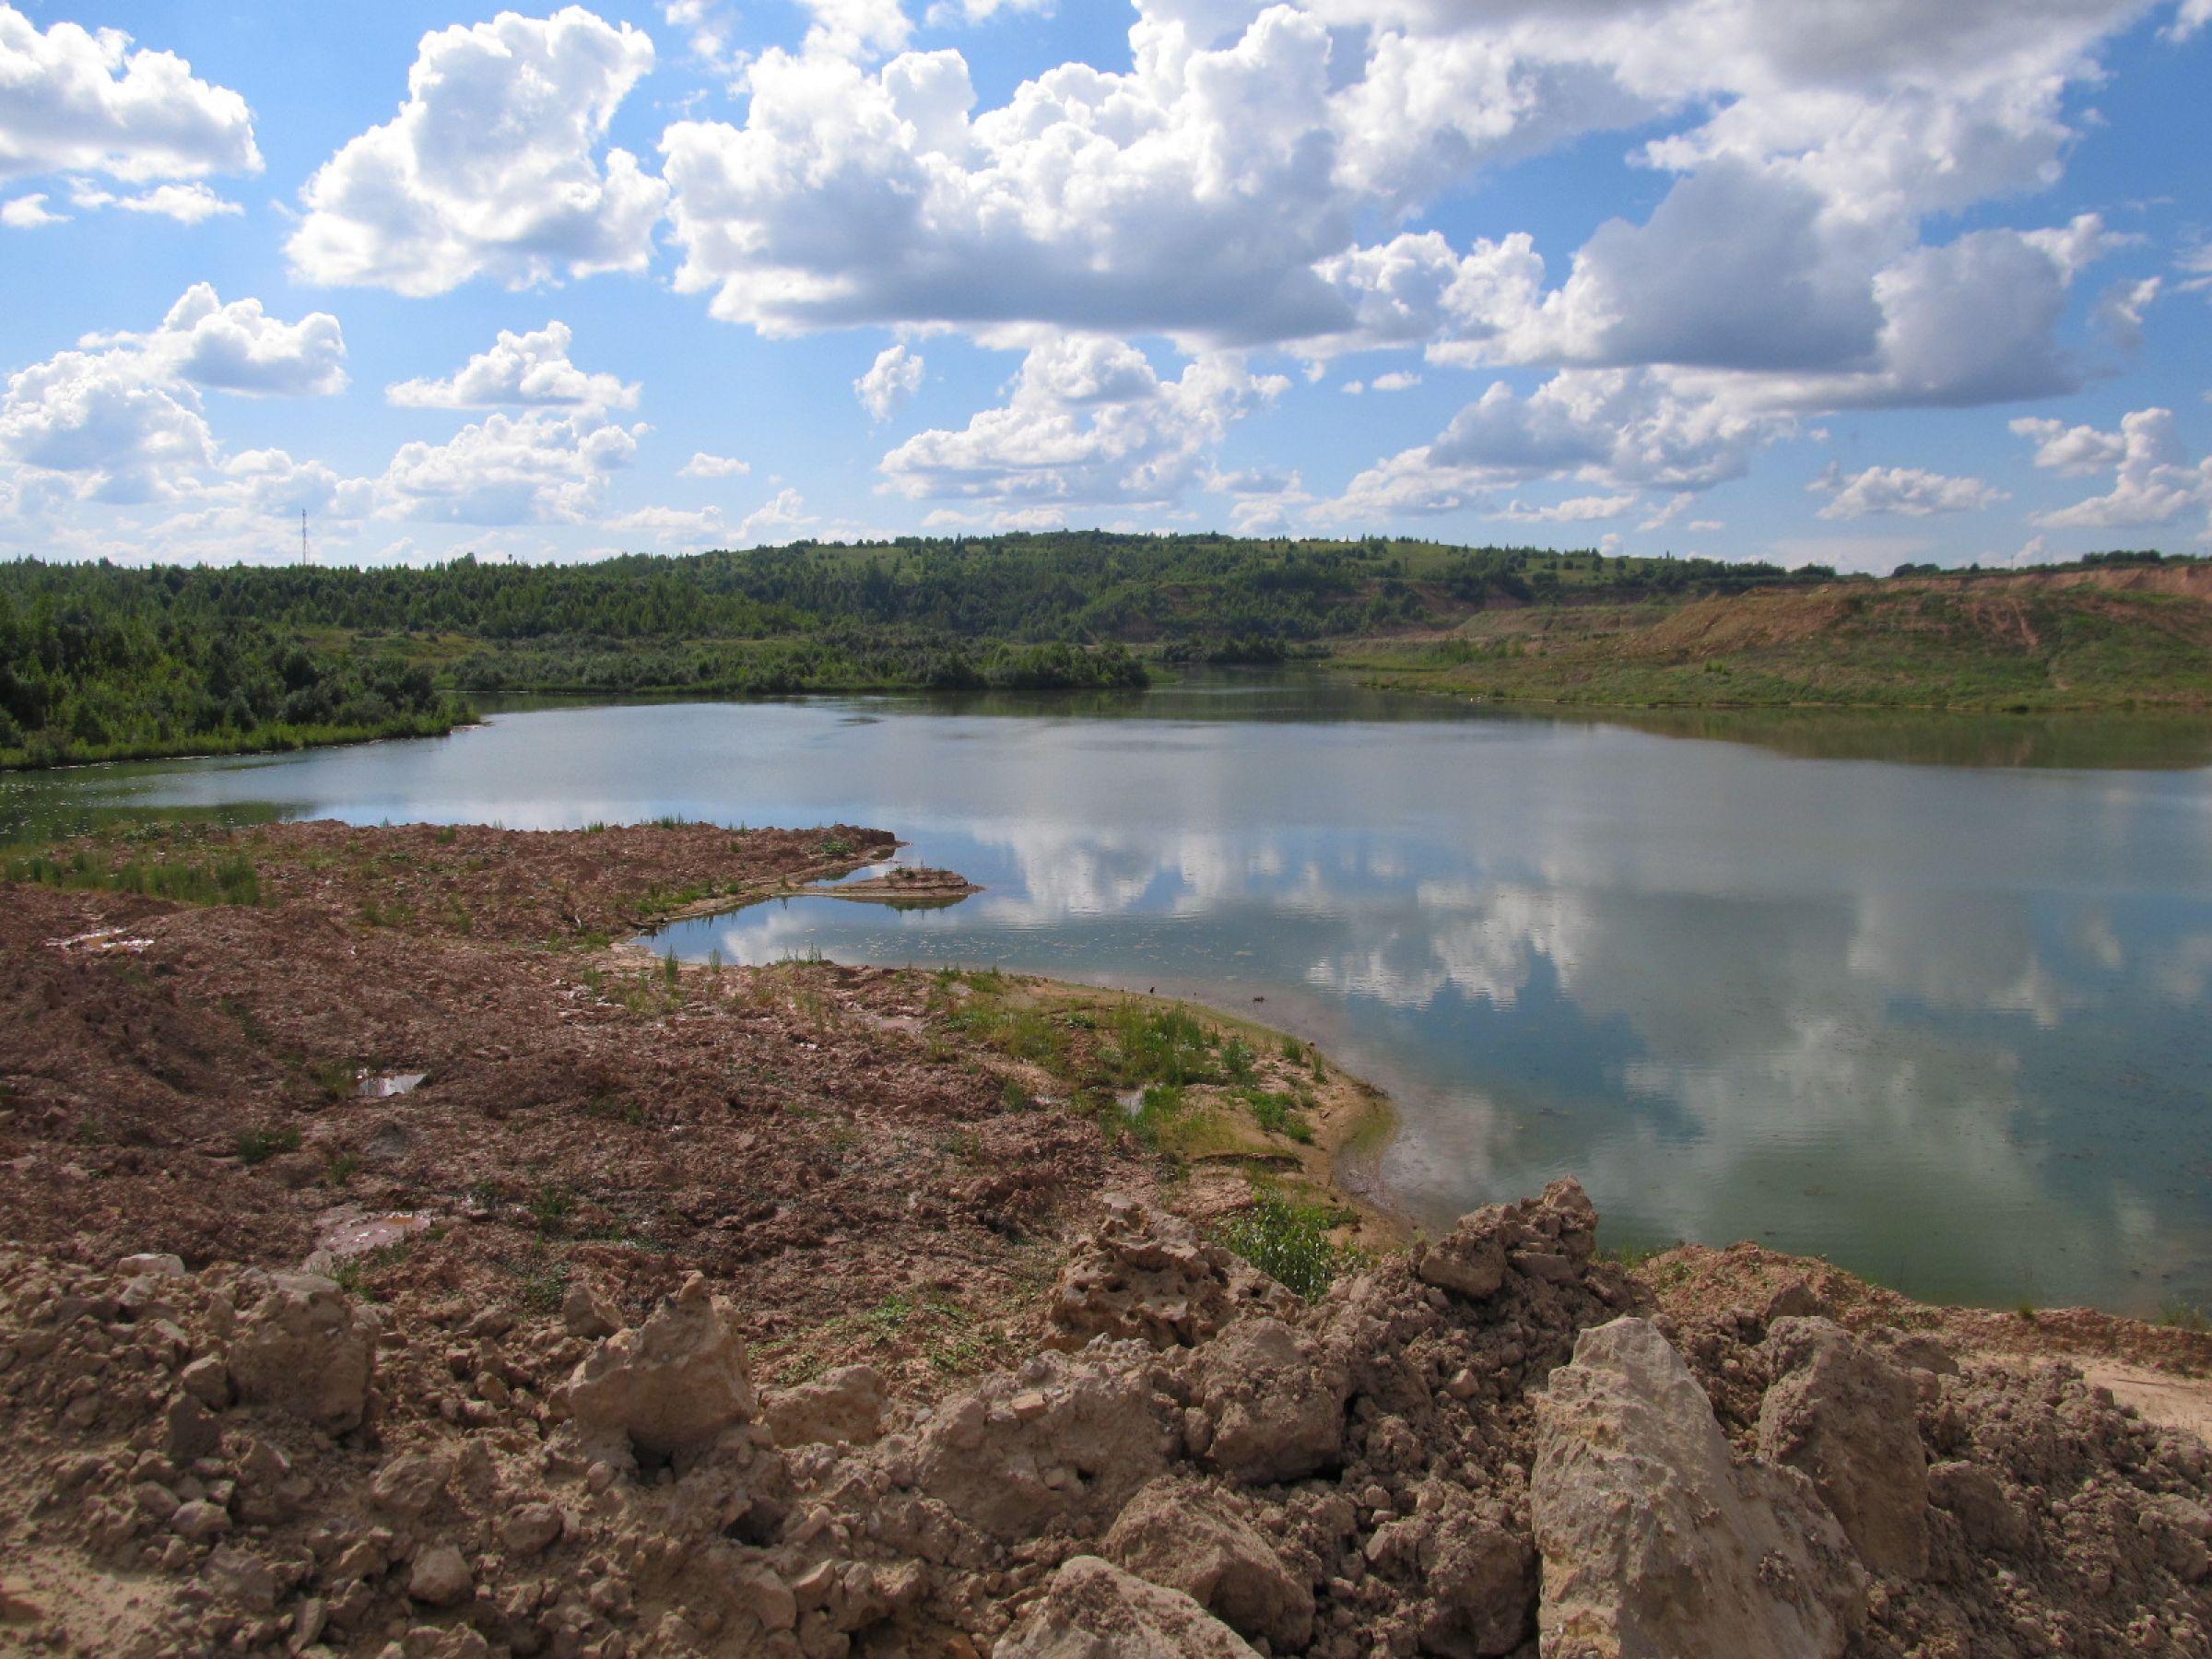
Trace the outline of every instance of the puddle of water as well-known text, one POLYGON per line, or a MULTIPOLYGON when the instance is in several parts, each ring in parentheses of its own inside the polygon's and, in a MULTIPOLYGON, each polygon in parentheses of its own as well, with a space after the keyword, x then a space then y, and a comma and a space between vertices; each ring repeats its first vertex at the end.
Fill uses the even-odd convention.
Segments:
POLYGON ((428 1229, 432 1224, 429 1217, 400 1212, 371 1214, 348 1206, 328 1212, 320 1219, 317 1245, 341 1260, 361 1255, 399 1242, 428 1229))
POLYGON ((379 1099, 407 1095, 425 1081, 428 1074, 423 1072, 411 1072, 363 1077, 359 1083, 358 1093, 360 1098, 379 1099))

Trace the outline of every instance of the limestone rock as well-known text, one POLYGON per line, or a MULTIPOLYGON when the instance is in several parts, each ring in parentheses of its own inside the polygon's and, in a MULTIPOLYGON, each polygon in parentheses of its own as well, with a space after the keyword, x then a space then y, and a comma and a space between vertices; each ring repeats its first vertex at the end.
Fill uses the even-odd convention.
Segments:
POLYGON ((1582 1333, 1572 1363, 1554 1372, 1546 1392, 1536 1396, 1537 1440, 1530 1488, 1534 1528, 1543 1564, 1539 1626, 1544 1659, 1607 1659, 1629 1654, 1790 1654, 1795 1659, 1835 1659, 1862 1611, 1865 1580, 1840 1526, 1797 1472, 1759 1464, 1736 1467, 1703 1391, 1659 1332, 1642 1319, 1626 1318, 1582 1333))
POLYGON ((1958 1520, 1969 1544, 1976 1549, 2017 1553, 2027 1546, 2032 1533, 2026 1517, 2006 1494, 2003 1485, 1990 1471, 1971 1463, 1957 1461, 1935 1464, 1926 1474, 1930 1500, 1936 1506, 1951 1512, 1958 1520))
POLYGON ((1419 1639, 1423 1653, 1483 1658, 1512 1653, 1526 1641, 1534 1625, 1536 1595, 1535 1559, 1524 1536, 1511 1530, 1500 1517, 1482 1512, 1462 1489, 1439 1482, 1421 1495, 1419 1513, 1400 1524, 1412 1529, 1412 1546, 1427 1600, 1420 1610, 1419 1639))
POLYGON ((371 1329, 331 1280, 309 1275, 275 1275, 260 1304, 248 1314, 228 1358, 231 1382, 243 1401, 276 1406, 332 1434, 358 1429, 365 1415, 373 1361, 371 1329))
POLYGON ((1120 1352, 1094 1350, 1079 1359, 1047 1351, 1016 1374, 992 1377, 971 1393, 946 1402, 918 1439, 914 1484, 971 1524, 1002 1539, 1030 1535, 1059 1517, 1104 1526, 1146 1482, 1166 1471, 1171 1452, 1179 1442, 1172 1401, 1159 1394, 1130 1357, 1144 1351, 1125 1344, 1120 1352))
POLYGON ((1149 1583, 1094 1556, 1076 1556, 1060 1568, 1047 1594, 1032 1614, 993 1650, 994 1659, 1256 1659, 1255 1650, 1183 1593, 1149 1583))
POLYGON ((1312 1353, 1288 1326, 1271 1317, 1241 1321, 1208 1344, 1197 1356, 1194 1382, 1197 1406, 1212 1428, 1204 1460, 1226 1475, 1253 1484, 1297 1480, 1335 1464, 1341 1456, 1345 1405, 1350 1386, 1339 1364, 1312 1353))
POLYGON ((1314 1599, 1310 1586, 1288 1569, 1273 1546, 1243 1519, 1221 1492, 1206 1485, 1165 1478, 1149 1483, 1129 1502, 1106 1536, 1100 1551, 1107 1559, 1154 1584, 1182 1592, 1247 1637, 1264 1638, 1277 1649, 1302 1650, 1313 1634, 1314 1599))
POLYGON ((641 1325, 606 1338, 580 1361, 568 1384, 568 1403, 577 1428, 587 1442, 608 1455, 625 1457, 639 1450, 664 1457, 704 1449, 726 1428, 750 1420, 755 1404, 745 1346, 728 1304, 712 1296, 703 1277, 694 1274, 641 1325))
POLYGON ((417 1557, 408 1579, 407 1593, 412 1599, 426 1606, 440 1607, 453 1606, 468 1598, 474 1591, 473 1574, 459 1549, 450 1544, 439 1544, 427 1548, 417 1557))
POLYGON ((1078 1241, 1059 1277, 1050 1311, 1056 1346, 1075 1349, 1099 1336, 1142 1341, 1158 1349, 1194 1346, 1250 1312, 1289 1312, 1296 1300, 1282 1286, 1199 1234, 1187 1220, 1124 1197, 1109 1196, 1104 1218, 1093 1233, 1078 1241))
POLYGON ((1913 1386, 1903 1372, 1827 1319, 1785 1318, 1771 1323, 1766 1346, 1775 1376, 1760 1409, 1758 1445, 1763 1457, 1801 1470, 1809 1477, 1866 1566, 1877 1573, 1912 1578, 1924 1577, 1929 1568, 1927 1462, 1917 1428, 1913 1386))
POLYGON ((1595 1210, 1577 1181, 1568 1178, 1551 1182, 1537 1199, 1486 1206, 1464 1217, 1442 1240, 1416 1246, 1409 1258, 1417 1278, 1464 1300, 1479 1301, 1495 1295, 1503 1288, 1509 1272, 1555 1284, 1570 1283, 1583 1275, 1594 1254, 1597 1218, 1595 1210))
POLYGON ((618 1311, 595 1292, 587 1281, 580 1277, 571 1282, 562 1304, 563 1325, 569 1335, 586 1340, 595 1340, 613 1335, 623 1327, 618 1311))
POLYGON ((878 1438, 888 1402, 880 1375, 872 1367, 854 1365, 833 1370, 816 1381, 769 1394, 760 1415, 780 1448, 814 1443, 869 1444, 878 1438))

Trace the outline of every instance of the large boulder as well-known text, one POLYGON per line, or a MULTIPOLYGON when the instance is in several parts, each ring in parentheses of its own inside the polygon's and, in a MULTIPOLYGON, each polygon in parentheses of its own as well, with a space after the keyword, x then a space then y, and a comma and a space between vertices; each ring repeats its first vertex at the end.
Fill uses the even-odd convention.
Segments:
POLYGON ((1239 1513, 1227 1496, 1212 1486, 1168 1477, 1147 1484, 1126 1506, 1104 1539, 1101 1555, 1153 1583, 1182 1592, 1245 1636, 1265 1639, 1277 1649, 1302 1650, 1312 1635, 1315 1600, 1309 1585, 1288 1568, 1275 1547, 1239 1513))
POLYGON ((1571 1363, 1555 1371, 1536 1405, 1537 1441, 1531 1480, 1532 1522, 1543 1563, 1539 1626, 1544 1659, 1610 1659, 1628 1654, 1788 1654, 1794 1659, 1832 1659, 1841 1653, 1862 1609, 1865 1581, 1841 1527, 1797 1471, 1759 1464, 1736 1466, 1706 1396, 1664 1335, 1643 1319, 1625 1318, 1583 1332, 1571 1363))
POLYGON ((359 1427, 366 1413, 373 1363, 373 1324, 358 1312, 334 1281, 310 1274, 270 1275, 261 1300, 246 1313, 227 1359, 230 1379, 241 1401, 277 1407, 330 1434, 343 1433, 359 1427))
POLYGON ((1153 1356, 1129 1344, 1076 1357, 1048 1351, 1032 1359, 1018 1374, 1000 1374, 940 1406, 914 1447, 914 1485, 966 1522, 1003 1540, 1028 1537, 1056 1522, 1103 1527, 1146 1482, 1163 1473, 1181 1443, 1176 1404, 1153 1384, 1153 1356))
POLYGON ((1771 1323, 1766 1344, 1773 1381, 1764 1397, 1757 1430, 1760 1455, 1806 1474, 1868 1569, 1881 1574, 1916 1579, 1927 1575, 1930 1557, 1929 1484, 1926 1457, 1917 1427, 1914 1387, 1903 1371, 1826 1318, 1787 1317, 1771 1323))
POLYGON ((704 1451, 728 1428, 749 1421, 755 1406, 746 1348, 730 1305, 711 1294, 704 1277, 695 1273, 638 1328, 623 1330, 597 1343, 577 1366, 566 1388, 573 1424, 588 1446, 614 1462, 628 1462, 639 1452, 664 1458, 704 1451))
POLYGON ((1369 1552, 1412 1568, 1422 1595, 1415 1609, 1420 1652, 1451 1659, 1483 1659, 1512 1653, 1528 1639, 1534 1626, 1537 1586, 1535 1554, 1524 1535, 1512 1527, 1510 1514, 1485 1508, 1453 1481, 1430 1481, 1418 1495, 1416 1513, 1381 1528, 1369 1552))
POLYGON ((854 1365, 835 1369, 817 1380, 768 1394, 760 1415, 779 1448, 816 1443, 869 1444, 879 1437, 888 1403, 881 1377, 872 1367, 854 1365))
POLYGON ((1263 1318, 1241 1321, 1207 1344, 1196 1356, 1194 1381, 1194 1405, 1205 1425, 1204 1445, 1193 1444, 1208 1465, 1237 1480, 1256 1484, 1294 1481, 1336 1465, 1341 1460, 1348 1380, 1339 1361, 1316 1353, 1280 1320, 1263 1318))
POLYGON ((1566 1284, 1583 1277, 1594 1254, 1598 1216, 1582 1186, 1571 1177, 1551 1182, 1538 1198, 1487 1206, 1464 1216, 1441 1241, 1417 1243, 1408 1257, 1417 1278, 1465 1300, 1479 1301, 1494 1296, 1504 1287, 1509 1272, 1547 1283, 1566 1284))
POLYGON ((1186 1594, 1146 1582, 1094 1556, 1076 1556, 1060 1568, 1048 1593, 1031 1614, 993 1649, 994 1659, 1258 1659, 1254 1649, 1186 1594))
POLYGON ((1287 1313, 1297 1306, 1291 1292, 1202 1235, 1186 1220, 1125 1197, 1109 1196, 1105 1217, 1094 1232, 1078 1241, 1059 1277, 1050 1309, 1054 1346, 1078 1348, 1096 1337, 1140 1340, 1156 1348, 1194 1346, 1250 1312, 1287 1313))

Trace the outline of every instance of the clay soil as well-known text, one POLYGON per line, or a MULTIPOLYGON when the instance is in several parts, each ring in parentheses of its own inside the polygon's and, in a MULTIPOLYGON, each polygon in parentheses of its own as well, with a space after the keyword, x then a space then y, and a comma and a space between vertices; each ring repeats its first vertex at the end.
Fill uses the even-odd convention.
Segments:
MULTIPOLYGON (((549 1310, 578 1274, 639 1312, 696 1270, 734 1289, 770 1380, 863 1357, 924 1394, 1006 1356, 1010 1328, 1050 1283, 1069 1231, 1091 1221, 1106 1188, 1148 1196, 1182 1181, 1183 1162, 1120 1130, 1118 1107, 1077 1087, 1100 1041, 1102 994, 1066 997, 1018 981, 793 963, 760 969, 678 968, 618 941, 646 923, 838 876, 887 855, 889 834, 853 827, 739 833, 695 825, 554 834, 416 826, 365 830, 318 821, 237 831, 139 830, 54 848, 53 864, 100 872, 251 861, 260 903, 186 905, 125 892, 11 883, 0 910, 0 1197, 11 1241, 54 1258, 100 1265, 138 1251, 286 1269, 335 1244, 347 1286, 380 1300, 549 1310), (410 1093, 378 1097, 378 1079, 420 1075, 410 1093)), ((1275 1141, 1248 1125, 1222 1168, 1197 1184, 1216 1212, 1249 1201, 1241 1169, 1321 1171, 1325 1142, 1275 1141)))

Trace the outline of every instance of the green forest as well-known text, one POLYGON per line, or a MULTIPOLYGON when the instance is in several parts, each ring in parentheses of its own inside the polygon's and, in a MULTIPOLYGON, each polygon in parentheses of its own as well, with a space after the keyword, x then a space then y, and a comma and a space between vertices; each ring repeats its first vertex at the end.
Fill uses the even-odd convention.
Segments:
MULTIPOLYGON (((756 694, 917 688, 1114 689, 1146 685, 1153 665, 1266 663, 1328 653, 1335 641, 1438 638, 1488 613, 1660 606, 1836 583, 1833 570, 1393 540, 1293 541, 1093 532, 792 547, 675 558, 627 556, 583 566, 520 566, 463 559, 424 569, 135 567, 21 560, 0 565, 0 767, 269 748, 443 731, 470 717, 468 694, 522 692, 756 694)), ((2105 556, 2106 561, 2157 561, 2156 553, 2105 556)))

